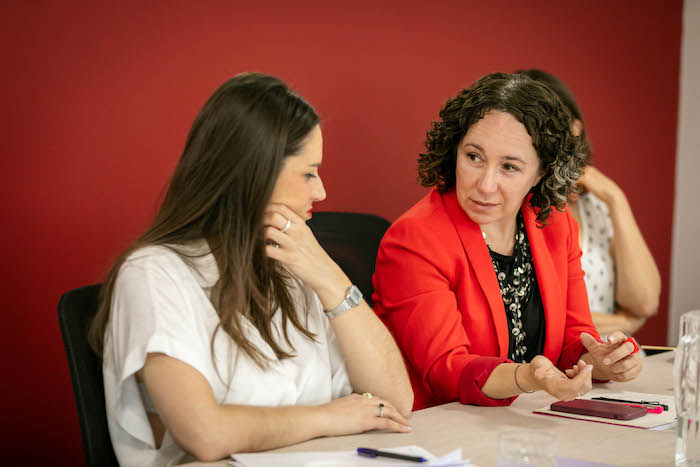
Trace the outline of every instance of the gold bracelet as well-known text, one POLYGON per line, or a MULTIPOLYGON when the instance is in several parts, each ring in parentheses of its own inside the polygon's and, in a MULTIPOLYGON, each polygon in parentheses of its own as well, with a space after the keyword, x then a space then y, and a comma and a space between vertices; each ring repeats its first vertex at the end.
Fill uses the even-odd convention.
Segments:
POLYGON ((517 380, 517 375, 518 369, 524 364, 520 363, 516 368, 514 372, 514 380, 515 384, 519 390, 525 393, 529 394, 535 392, 534 390, 530 391, 527 391, 522 388, 519 384, 517 380))

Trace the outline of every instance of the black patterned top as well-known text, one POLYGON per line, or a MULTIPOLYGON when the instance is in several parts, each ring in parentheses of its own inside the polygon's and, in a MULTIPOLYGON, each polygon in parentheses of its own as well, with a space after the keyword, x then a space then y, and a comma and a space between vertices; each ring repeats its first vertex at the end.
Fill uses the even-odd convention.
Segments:
POLYGON ((544 348, 545 334, 545 320, 543 306, 535 272, 526 231, 521 213, 518 213, 515 245, 512 256, 505 256, 489 250, 503 299, 509 331, 509 348, 508 355, 510 359, 516 362, 529 362, 534 356, 542 354, 544 348))

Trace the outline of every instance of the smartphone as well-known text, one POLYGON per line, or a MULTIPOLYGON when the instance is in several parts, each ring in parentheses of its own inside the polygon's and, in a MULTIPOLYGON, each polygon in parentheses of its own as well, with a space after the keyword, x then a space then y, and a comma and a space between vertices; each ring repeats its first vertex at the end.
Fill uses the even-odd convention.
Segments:
POLYGON ((647 409, 640 407, 634 407, 626 405, 600 401, 581 399, 565 402, 558 402, 551 404, 550 409, 554 411, 570 413, 589 416, 619 420, 631 420, 639 418, 647 414, 647 409))

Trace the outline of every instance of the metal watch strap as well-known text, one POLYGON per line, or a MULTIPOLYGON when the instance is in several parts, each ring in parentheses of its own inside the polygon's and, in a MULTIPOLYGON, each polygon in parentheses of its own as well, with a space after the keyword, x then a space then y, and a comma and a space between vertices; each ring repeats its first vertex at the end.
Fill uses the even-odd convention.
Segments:
POLYGON ((326 316, 330 319, 335 318, 341 315, 347 311, 359 305, 363 298, 363 294, 355 285, 351 285, 347 290, 345 298, 339 305, 332 309, 328 310, 324 310, 326 316))

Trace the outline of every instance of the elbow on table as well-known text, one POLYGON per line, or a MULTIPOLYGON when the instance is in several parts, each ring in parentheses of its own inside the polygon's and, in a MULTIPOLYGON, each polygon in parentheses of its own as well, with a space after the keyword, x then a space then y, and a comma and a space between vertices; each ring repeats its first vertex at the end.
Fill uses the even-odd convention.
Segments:
POLYGON ((650 284, 646 287, 641 287, 642 292, 639 296, 638 310, 638 314, 643 317, 648 318, 657 314, 659 306, 661 289, 660 284, 660 277, 657 277, 656 281, 650 284))
POLYGON ((202 442, 194 445, 188 450, 196 459, 199 462, 212 462, 220 460, 232 454, 224 451, 218 446, 213 443, 207 442, 202 442))
POLYGON ((646 292, 646 293, 638 295, 634 301, 630 300, 629 303, 621 302, 618 305, 621 310, 641 318, 649 318, 657 314, 659 303, 659 293, 646 292))
POLYGON ((239 450, 242 450, 242 446, 238 448, 226 443, 215 423, 201 419, 199 420, 191 420, 185 430, 172 429, 171 433, 176 443, 193 456, 200 462, 211 462, 220 460, 239 450))
POLYGON ((659 299, 658 295, 646 297, 640 304, 637 309, 638 315, 645 318, 649 318, 657 314, 659 303, 659 299))
POLYGON ((639 313, 642 317, 647 318, 649 318, 657 314, 658 308, 658 302, 654 305, 644 306, 640 308, 639 313))
POLYGON ((187 446, 180 444, 186 451, 190 453, 196 458, 198 462, 215 462, 227 458, 233 454, 240 452, 256 451, 258 449, 247 447, 242 444, 231 445, 229 436, 228 442, 223 437, 219 437, 213 432, 209 432, 209 437, 200 438, 190 441, 187 446))

